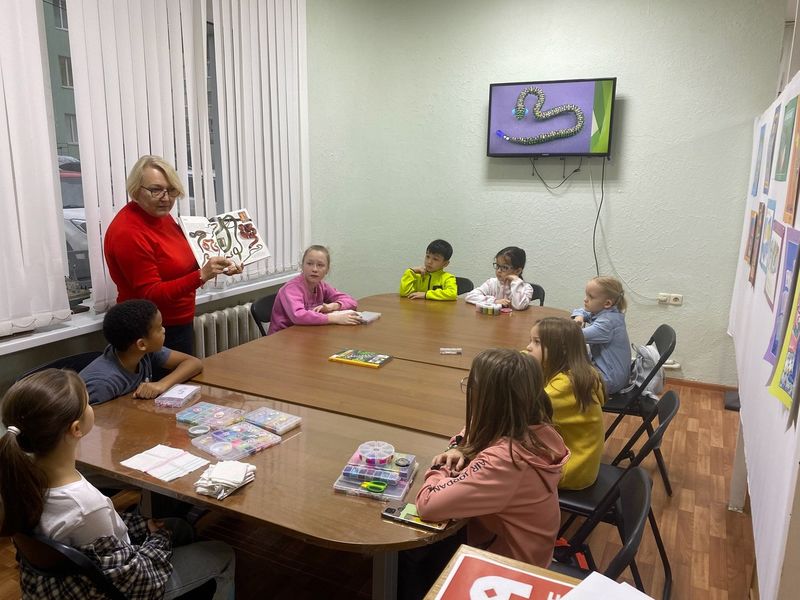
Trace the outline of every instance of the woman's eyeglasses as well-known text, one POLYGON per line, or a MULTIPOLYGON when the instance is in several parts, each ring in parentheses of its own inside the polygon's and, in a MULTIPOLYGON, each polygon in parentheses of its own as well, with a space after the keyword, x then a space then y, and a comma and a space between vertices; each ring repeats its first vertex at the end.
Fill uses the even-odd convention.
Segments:
POLYGON ((496 271, 505 272, 512 270, 512 267, 508 265, 502 265, 495 262, 494 262, 492 266, 496 271))
POLYGON ((142 190, 143 189, 147 190, 152 198, 160 200, 166 195, 173 199, 179 196, 180 194, 179 190, 172 188, 165 189, 163 188, 150 188, 142 186, 142 190))

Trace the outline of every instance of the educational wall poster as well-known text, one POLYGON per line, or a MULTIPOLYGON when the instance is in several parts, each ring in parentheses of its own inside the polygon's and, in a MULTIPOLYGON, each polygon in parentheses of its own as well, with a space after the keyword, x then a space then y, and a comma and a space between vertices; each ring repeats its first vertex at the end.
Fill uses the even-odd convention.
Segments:
POLYGON ((786 181, 787 172, 789 163, 790 153, 792 146, 792 137, 795 121, 798 98, 796 95, 793 99, 788 102, 785 109, 778 154, 775 172, 775 181, 786 181))
POLYGON ((771 310, 774 310, 774 300, 776 288, 785 228, 783 224, 778 221, 774 221, 771 230, 767 236, 769 240, 766 252, 761 254, 767 254, 767 265, 765 273, 765 279, 764 290, 766 298, 771 310))
POLYGON ((770 186, 774 156, 776 140, 780 116, 781 106, 779 103, 775 109, 772 126, 769 139, 767 146, 767 150, 764 177, 763 190, 764 194, 768 194, 770 186))
POLYGON ((765 271, 767 267, 768 253, 768 246, 771 240, 772 224, 774 220, 776 201, 770 198, 767 202, 763 225, 762 228, 761 247, 759 255, 759 265, 762 271, 765 271))
POLYGON ((755 235, 755 229, 758 215, 757 211, 753 210, 752 209, 750 217, 750 222, 748 238, 745 247, 744 261, 749 265, 751 261, 751 259, 753 248, 753 243, 755 235))
POLYGON ((759 256, 761 245, 762 228, 765 212, 765 203, 762 201, 759 205, 754 233, 753 244, 750 261, 749 283, 754 286, 758 268, 759 256))
POLYGON ((736 269, 729 314, 728 331, 733 340, 738 392, 741 402, 736 479, 743 484, 732 498, 735 507, 744 503, 744 474, 741 468, 746 462, 746 487, 750 496, 750 509, 756 561, 758 565, 758 595, 762 598, 795 597, 799 588, 787 580, 785 559, 800 553, 800 536, 793 533, 800 528, 800 511, 791 509, 800 491, 800 424, 795 419, 800 391, 800 288, 797 278, 800 267, 800 207, 797 203, 800 191, 800 77, 799 72, 748 124, 751 139, 749 169, 755 166, 762 127, 767 126, 757 193, 751 195, 754 174, 751 170, 743 181, 744 206, 739 205, 741 220, 737 229, 738 257, 732 256, 736 269), (782 145, 791 115, 781 115, 772 176, 779 175, 781 163, 789 159, 786 181, 771 178, 768 194, 763 194, 764 168, 769 155, 770 125, 777 113, 796 99, 790 156, 777 146, 782 145), (765 203, 761 232, 764 236, 757 251, 750 238, 752 211, 758 212, 760 201, 765 203), (752 245, 749 258, 758 262, 755 286, 751 282, 751 263, 741 264, 748 242, 752 245), (772 199, 775 203, 772 225, 768 224, 772 199), (761 273, 762 262, 767 265, 761 273))
POLYGON ((241 209, 208 218, 201 216, 179 216, 179 223, 199 265, 203 266, 211 256, 225 256, 232 259, 238 264, 245 265, 271 257, 263 237, 256 228, 254 223, 246 209, 241 209))
POLYGON ((772 331, 764 358, 768 363, 775 366, 780 348, 780 344, 783 339, 786 328, 787 314, 790 301, 794 294, 795 282, 795 271, 796 261, 800 247, 800 231, 786 226, 784 237, 784 244, 783 259, 779 268, 780 278, 780 284, 775 304, 774 318, 772 331))
POLYGON ((766 125, 762 125, 760 131, 759 142, 755 165, 751 193, 752 196, 756 196, 758 192, 758 185, 760 180, 760 176, 764 145, 766 125))
POLYGON ((798 303, 800 286, 795 285, 793 300, 788 314, 789 318, 775 369, 769 388, 770 393, 781 401, 788 410, 792 407, 796 389, 798 370, 800 366, 800 355, 798 355, 798 340, 800 340, 800 313, 798 309, 798 303))
POLYGON ((783 223, 789 226, 794 226, 798 188, 798 184, 800 181, 800 119, 795 118, 795 123, 793 136, 791 156, 785 200, 783 223))

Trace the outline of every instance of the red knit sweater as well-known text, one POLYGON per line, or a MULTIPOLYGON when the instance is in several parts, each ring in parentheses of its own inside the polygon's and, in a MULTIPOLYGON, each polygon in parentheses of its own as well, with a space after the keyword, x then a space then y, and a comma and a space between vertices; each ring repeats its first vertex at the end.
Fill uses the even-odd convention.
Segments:
POLYGON ((135 202, 131 201, 117 214, 108 228, 104 242, 104 252, 110 274, 118 289, 117 302, 138 298, 148 299, 155 303, 161 312, 164 325, 183 325, 192 321, 195 309, 195 290, 202 285, 199 268, 192 252, 179 226, 170 215, 163 217, 154 217, 148 214, 135 202))

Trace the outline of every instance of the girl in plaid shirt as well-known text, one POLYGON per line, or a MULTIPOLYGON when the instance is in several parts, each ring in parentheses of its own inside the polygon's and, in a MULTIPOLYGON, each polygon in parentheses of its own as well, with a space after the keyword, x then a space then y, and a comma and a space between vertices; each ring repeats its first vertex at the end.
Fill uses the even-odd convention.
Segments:
MULTIPOLYGON (((1 536, 35 532, 76 547, 97 564, 111 582, 127 597, 133 599, 176 598, 213 577, 217 585, 215 599, 234 598, 234 554, 229 546, 219 542, 203 542, 172 548, 172 532, 164 522, 149 520, 137 515, 117 515, 111 501, 85 480, 75 467, 78 441, 93 428, 94 415, 83 380, 73 371, 48 369, 32 375, 14 384, 2 399, 2 420, 7 429, 0 439, 0 497, 2 504, 1 536)), ((44 575, 21 562, 20 577, 23 598, 104 598, 86 577, 78 575, 56 577, 44 575)))

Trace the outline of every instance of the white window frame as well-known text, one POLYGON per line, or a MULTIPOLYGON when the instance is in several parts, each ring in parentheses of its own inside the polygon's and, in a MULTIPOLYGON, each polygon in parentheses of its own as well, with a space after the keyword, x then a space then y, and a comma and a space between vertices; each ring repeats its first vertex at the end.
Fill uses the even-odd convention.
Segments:
POLYGON ((61 85, 63 88, 74 89, 74 79, 72 69, 72 62, 70 56, 59 55, 58 57, 61 85))
POLYGON ((77 119, 76 115, 69 113, 65 113, 65 120, 66 128, 69 138, 65 141, 69 144, 73 144, 78 145, 79 141, 77 119))
POLYGON ((60 30, 68 31, 68 20, 66 6, 66 0, 53 0, 53 8, 55 27, 60 30))

